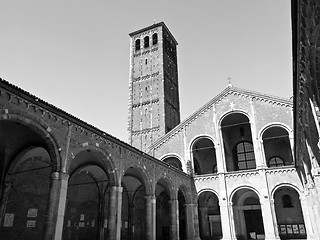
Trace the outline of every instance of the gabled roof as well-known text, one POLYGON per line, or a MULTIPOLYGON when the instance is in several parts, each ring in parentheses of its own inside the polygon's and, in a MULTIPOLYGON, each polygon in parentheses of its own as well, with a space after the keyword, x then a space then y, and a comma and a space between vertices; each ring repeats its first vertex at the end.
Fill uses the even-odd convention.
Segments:
POLYGON ((154 24, 139 30, 133 32, 129 34, 130 37, 134 37, 133 36, 149 30, 153 29, 157 27, 162 26, 171 37, 174 41, 177 46, 178 44, 178 43, 168 28, 165 24, 164 22, 160 22, 158 23, 154 23, 154 24))
POLYGON ((150 147, 150 149, 153 149, 162 142, 169 138, 173 135, 179 131, 212 106, 216 103, 217 103, 229 95, 232 94, 244 95, 252 98, 253 99, 267 101, 283 105, 283 106, 292 107, 293 105, 292 100, 267 94, 239 88, 230 85, 200 108, 178 125, 165 135, 156 140, 150 147))

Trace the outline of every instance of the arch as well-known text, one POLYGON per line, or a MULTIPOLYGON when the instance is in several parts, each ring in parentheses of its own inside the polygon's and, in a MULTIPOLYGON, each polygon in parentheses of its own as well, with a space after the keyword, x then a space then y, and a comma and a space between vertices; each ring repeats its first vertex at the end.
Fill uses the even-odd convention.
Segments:
POLYGON ((300 199, 302 195, 302 191, 295 185, 290 183, 281 183, 277 185, 272 189, 271 194, 271 196, 274 200, 274 194, 276 191, 278 189, 282 187, 290 187, 294 189, 294 190, 298 192, 300 199))
POLYGON ((198 198, 200 194, 207 191, 207 192, 211 192, 214 193, 220 200, 220 196, 218 192, 213 189, 209 188, 204 188, 200 190, 197 194, 197 200, 198 202, 198 198))
POLYGON ((288 133, 291 138, 293 136, 291 136, 293 132, 293 131, 288 125, 280 122, 271 122, 273 123, 269 123, 265 125, 259 130, 258 135, 259 140, 262 140, 262 136, 264 132, 270 128, 275 127, 281 127, 285 129, 288 133))
POLYGON ((250 187, 239 187, 232 192, 231 198, 234 220, 235 231, 237 239, 264 239, 265 237, 264 223, 262 215, 260 200, 260 195, 254 188, 250 187))
POLYGON ((176 168, 181 170, 182 171, 183 171, 183 167, 182 165, 181 158, 179 158, 179 156, 175 154, 166 154, 165 157, 161 158, 161 162, 162 161, 176 168))
POLYGON ((39 123, 43 121, 38 120, 38 121, 23 114, 19 115, 11 113, 9 113, 4 115, 0 116, 0 124, 2 121, 15 122, 24 125, 24 126, 29 128, 40 136, 44 141, 47 147, 46 151, 47 150, 50 156, 51 162, 52 171, 60 171, 61 167, 61 158, 59 152, 59 148, 56 140, 54 136, 48 129, 50 129, 49 126, 43 125, 39 123))
POLYGON ((192 198, 191 191, 187 188, 185 184, 181 184, 178 189, 179 190, 182 192, 185 198, 186 202, 186 204, 188 204, 192 203, 192 198))
POLYGON ((249 120, 249 124, 250 123, 252 122, 252 118, 251 114, 243 110, 239 109, 235 109, 233 110, 229 110, 227 111, 222 114, 221 115, 218 120, 218 125, 221 126, 221 124, 223 120, 223 119, 232 114, 242 114, 246 116, 249 120))
POLYGON ((155 189, 156 205, 156 239, 170 239, 171 231, 172 233, 172 227, 171 220, 172 222, 171 214, 173 214, 171 205, 171 201, 175 201, 178 200, 178 192, 174 191, 173 190, 173 185, 171 181, 167 177, 163 177, 163 176, 158 179, 154 189, 155 189))
POLYGON ((201 239, 221 239, 222 237, 222 231, 221 218, 219 201, 219 197, 212 191, 202 191, 199 195, 197 201, 198 205, 198 209, 199 215, 198 213, 200 235, 201 239))
POLYGON ((234 196, 234 195, 237 191, 245 189, 250 190, 256 193, 259 198, 260 199, 261 199, 261 195, 258 190, 251 186, 247 185, 244 185, 240 186, 232 190, 229 196, 229 202, 232 202, 232 200, 234 196))
POLYGON ((100 227, 103 221, 108 214, 104 204, 108 205, 108 193, 106 193, 106 189, 110 186, 109 182, 109 177, 105 169, 97 163, 91 162, 86 162, 88 163, 79 164, 70 175, 68 183, 68 189, 66 198, 65 215, 64 213, 63 239, 71 238, 72 239, 76 238, 80 240, 91 238, 100 239, 102 233, 100 227))
POLYGON ((190 159, 192 159, 193 172, 197 175, 206 174, 217 173, 217 164, 216 149, 216 145, 214 144, 215 140, 211 137, 207 135, 198 135, 198 136, 194 138, 191 142, 190 147, 190 159))
POLYGON ((67 173, 71 176, 73 173, 75 171, 80 167, 88 165, 96 165, 102 168, 108 176, 111 185, 116 185, 119 183, 116 168, 114 167, 114 163, 110 155, 112 154, 107 154, 103 149, 89 145, 78 149, 72 154, 74 154, 74 158, 73 158, 68 162, 67 169, 67 173))
POLYGON ((262 133, 261 138, 262 140, 264 153, 266 161, 268 167, 276 167, 269 161, 273 160, 271 159, 276 160, 275 157, 279 158, 283 161, 283 165, 292 165, 293 163, 293 157, 290 140, 289 135, 289 131, 288 133, 287 129, 280 125, 271 125, 273 126, 268 126, 262 133))
POLYGON ((253 140, 252 136, 251 125, 249 115, 242 111, 233 111, 225 114, 220 120, 220 124, 222 140, 222 144, 224 149, 226 171, 237 171, 247 169, 251 169, 256 168, 256 155, 252 144, 252 150, 247 155, 244 148, 246 142, 253 144, 253 140), (242 152, 238 148, 238 144, 242 142, 242 152), (250 166, 247 166, 246 161, 247 158, 250 159, 250 166))
MULTIPOLYGON (((167 187, 166 190, 167 190, 169 194, 170 200, 176 199, 176 192, 174 190, 174 186, 172 182, 168 177, 164 176, 160 176, 154 183, 154 191, 156 190, 156 187, 159 183, 161 186, 165 186, 167 187)), ((153 193, 155 193, 156 196, 156 192, 153 193)))
POLYGON ((152 193, 152 181, 146 169, 141 167, 142 166, 136 165, 132 163, 133 164, 128 165, 124 168, 121 177, 120 175, 121 181, 129 168, 136 170, 139 175, 140 176, 137 176, 139 179, 144 185, 147 197, 148 195, 149 197, 152 193))
POLYGON ((5 224, 0 226, 1 238, 8 239, 15 239, 19 238, 28 239, 42 239, 44 231, 47 213, 49 193, 50 187, 51 163, 50 157, 48 152, 45 148, 36 146, 38 147, 30 147, 23 150, 16 156, 14 162, 10 165, 9 170, 5 175, 6 183, 4 186, 5 191, 1 192, 2 198, 0 209, 5 210, 6 213, 10 213, 14 218, 14 224, 8 226, 5 224), (36 217, 36 222, 27 222, 32 225, 26 225, 26 219, 28 215, 28 219, 36 217), (31 232, 29 227, 35 227, 31 232))
POLYGON ((307 234, 301 205, 299 192, 294 188, 286 184, 280 184, 283 186, 278 186, 276 190, 273 193, 273 199, 275 212, 279 234, 281 239, 290 239, 294 238, 305 239, 307 238, 307 234))

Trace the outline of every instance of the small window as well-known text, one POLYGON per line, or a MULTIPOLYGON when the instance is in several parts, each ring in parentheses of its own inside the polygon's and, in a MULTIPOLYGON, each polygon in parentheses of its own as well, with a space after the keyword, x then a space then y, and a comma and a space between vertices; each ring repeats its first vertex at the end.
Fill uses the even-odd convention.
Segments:
POLYGON ((144 48, 148 48, 149 46, 149 36, 146 36, 144 39, 144 48))
POLYGON ((158 43, 158 34, 156 33, 155 32, 152 36, 152 44, 155 45, 158 43))
POLYGON ((148 61, 149 60, 145 59, 145 63, 147 66, 148 61))
POLYGON ((283 195, 282 200, 282 204, 283 208, 291 208, 293 207, 291 198, 288 194, 284 194, 286 195, 283 195))
POLYGON ((137 39, 135 42, 135 49, 136 51, 140 50, 140 39, 137 39))
POLYGON ((280 167, 285 165, 283 160, 279 157, 272 157, 271 159, 270 157, 269 163, 269 167, 280 167))

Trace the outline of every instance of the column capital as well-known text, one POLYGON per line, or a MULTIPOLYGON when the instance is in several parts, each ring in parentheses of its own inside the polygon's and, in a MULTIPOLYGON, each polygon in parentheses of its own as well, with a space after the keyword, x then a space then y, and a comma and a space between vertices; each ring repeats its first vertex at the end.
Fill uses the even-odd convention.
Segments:
POLYGON ((68 180, 69 176, 67 173, 57 172, 59 171, 55 171, 51 173, 51 177, 50 175, 51 180, 68 180))

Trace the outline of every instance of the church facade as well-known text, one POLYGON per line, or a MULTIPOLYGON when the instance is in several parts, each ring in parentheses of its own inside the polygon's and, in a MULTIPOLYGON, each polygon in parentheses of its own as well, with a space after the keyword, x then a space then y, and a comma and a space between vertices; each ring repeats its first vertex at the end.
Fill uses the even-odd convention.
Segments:
POLYGON ((320 216, 319 128, 318 53, 320 4, 315 0, 292 0, 293 66, 294 100, 290 100, 238 88, 230 85, 189 117, 181 122, 179 97, 177 47, 178 43, 165 24, 161 22, 130 33, 130 70, 128 116, 128 144, 63 111, 0 78, 0 239, 77 239, 165 240, 250 239, 320 239, 320 229, 317 220, 320 216))

